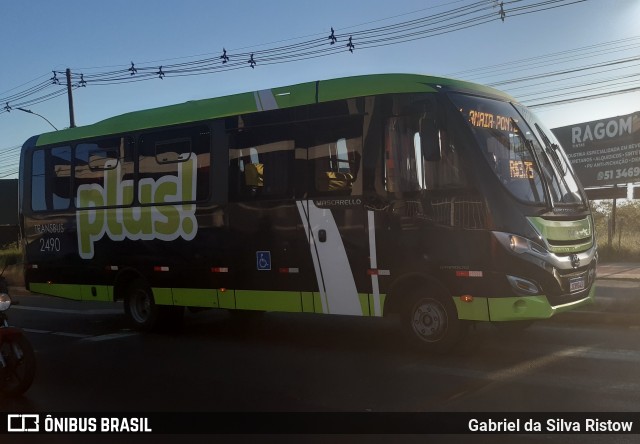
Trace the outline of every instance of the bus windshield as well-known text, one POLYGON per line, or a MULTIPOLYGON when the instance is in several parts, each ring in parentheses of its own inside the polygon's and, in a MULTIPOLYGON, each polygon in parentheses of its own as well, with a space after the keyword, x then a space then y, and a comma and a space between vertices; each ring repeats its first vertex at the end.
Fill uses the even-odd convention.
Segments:
POLYGON ((541 204, 546 202, 545 189, 549 191, 550 205, 561 204, 584 204, 578 185, 565 155, 557 143, 553 143, 550 135, 525 107, 487 98, 475 97, 452 93, 451 98, 469 124, 482 152, 500 181, 515 198, 528 203, 541 204))
POLYGON ((572 169, 566 155, 559 144, 553 133, 544 126, 533 113, 523 106, 519 104, 513 104, 518 111, 532 127, 543 145, 535 144, 539 159, 546 173, 545 175, 549 186, 552 200, 554 204, 586 204, 581 194, 575 174, 572 169))

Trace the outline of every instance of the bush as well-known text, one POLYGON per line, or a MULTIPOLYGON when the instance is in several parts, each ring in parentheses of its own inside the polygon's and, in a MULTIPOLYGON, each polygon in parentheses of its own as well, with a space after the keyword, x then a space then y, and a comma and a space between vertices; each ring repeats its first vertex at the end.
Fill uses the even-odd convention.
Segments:
POLYGON ((22 255, 20 250, 14 246, 12 247, 6 247, 4 248, 0 247, 0 272, 7 266, 14 265, 20 263, 22 259, 22 255))
POLYGON ((602 201, 598 203, 592 203, 596 235, 598 242, 600 260, 604 262, 629 261, 633 261, 640 262, 640 202, 636 201, 627 204, 619 205, 616 209, 615 227, 616 227, 615 233, 610 232, 610 228, 612 223, 612 205, 610 201, 602 201))

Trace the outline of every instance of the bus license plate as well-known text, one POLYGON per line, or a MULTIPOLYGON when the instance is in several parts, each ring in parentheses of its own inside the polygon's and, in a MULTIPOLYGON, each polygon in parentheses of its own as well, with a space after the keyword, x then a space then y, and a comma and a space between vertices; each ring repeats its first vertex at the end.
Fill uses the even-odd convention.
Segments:
POLYGON ((570 292, 574 292, 579 291, 585 289, 585 279, 584 277, 580 277, 578 278, 574 278, 569 280, 570 286, 570 292))

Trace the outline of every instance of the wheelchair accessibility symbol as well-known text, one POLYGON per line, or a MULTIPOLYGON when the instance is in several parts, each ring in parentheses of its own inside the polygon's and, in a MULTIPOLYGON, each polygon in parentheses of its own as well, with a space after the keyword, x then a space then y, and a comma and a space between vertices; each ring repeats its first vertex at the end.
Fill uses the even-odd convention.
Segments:
POLYGON ((271 255, 270 251, 256 251, 257 271, 271 271, 271 255))

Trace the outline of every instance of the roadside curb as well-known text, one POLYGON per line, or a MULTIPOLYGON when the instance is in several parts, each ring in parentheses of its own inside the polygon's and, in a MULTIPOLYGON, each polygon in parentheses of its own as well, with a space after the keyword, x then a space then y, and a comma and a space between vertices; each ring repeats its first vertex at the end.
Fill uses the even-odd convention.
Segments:
POLYGON ((615 280, 636 281, 640 281, 640 264, 628 262, 615 262, 611 263, 598 264, 597 270, 596 279, 601 280, 615 280))
POLYGON ((613 275, 598 276, 597 275, 596 280, 608 280, 629 281, 633 281, 640 282, 640 276, 637 275, 627 276, 615 274, 611 274, 613 275))

